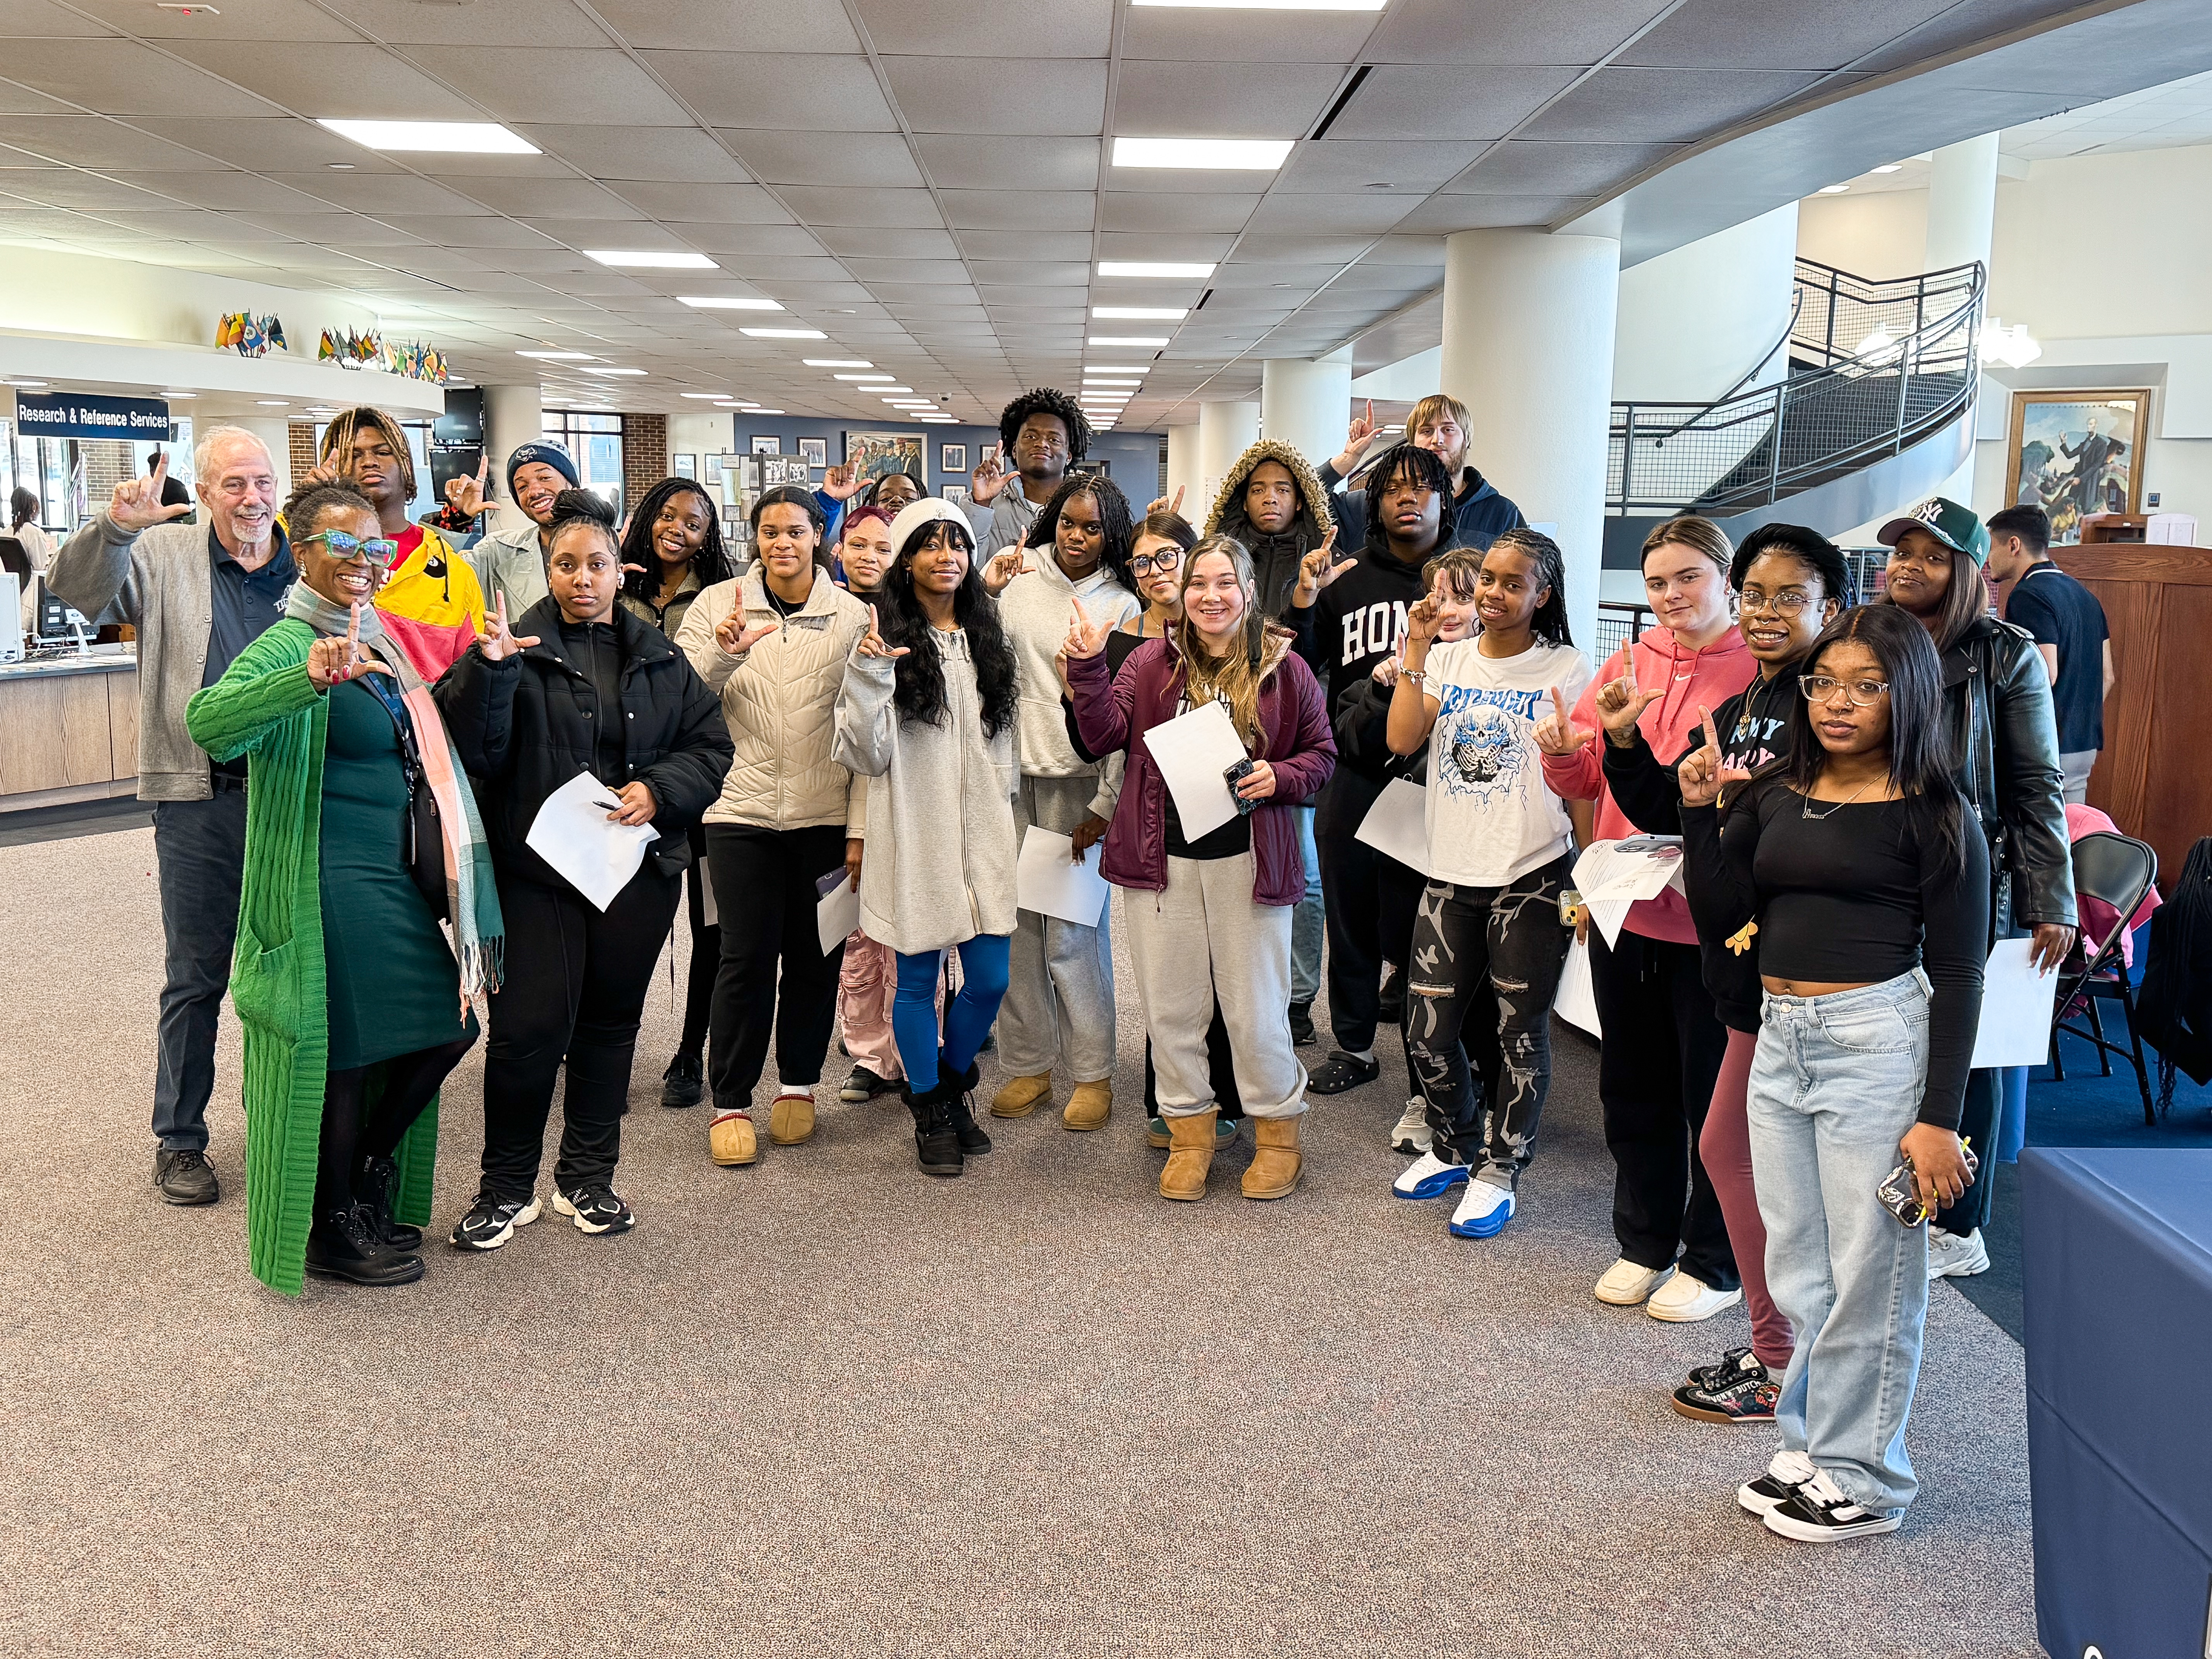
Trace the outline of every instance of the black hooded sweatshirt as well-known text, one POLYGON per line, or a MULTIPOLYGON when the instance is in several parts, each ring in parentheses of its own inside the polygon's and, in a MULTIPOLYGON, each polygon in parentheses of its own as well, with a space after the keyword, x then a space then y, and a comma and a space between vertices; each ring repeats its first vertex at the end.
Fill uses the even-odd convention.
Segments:
MULTIPOLYGON (((1293 629, 1295 647, 1326 684, 1328 708, 1334 713, 1381 660, 1395 653, 1406 631, 1407 610, 1423 596, 1421 572, 1431 556, 1450 544, 1441 534, 1435 546, 1408 564, 1394 556, 1378 532, 1359 555, 1358 566, 1321 591, 1312 607, 1287 609, 1281 619, 1293 629)), ((1340 753, 1339 771, 1357 771, 1378 784, 1386 775, 1384 764, 1371 756, 1351 757, 1340 753)))

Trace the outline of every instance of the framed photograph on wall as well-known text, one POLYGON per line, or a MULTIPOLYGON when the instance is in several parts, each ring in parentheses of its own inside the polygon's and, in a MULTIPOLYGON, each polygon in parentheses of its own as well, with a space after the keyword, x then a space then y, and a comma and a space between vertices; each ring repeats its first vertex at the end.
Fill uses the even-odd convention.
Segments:
POLYGON ((2094 514, 2140 512, 2142 459, 2150 398, 2148 389, 2113 391, 2014 392, 2007 456, 2007 505, 2039 505, 2051 516, 2053 545, 2079 544, 2082 519, 2094 514))
POLYGON ((907 472, 920 479, 923 475, 923 439, 920 434, 848 433, 845 434, 847 463, 854 466, 860 479, 871 480, 892 473, 907 472))
POLYGON ((719 453, 709 453, 703 456, 705 482, 719 482, 723 476, 726 456, 719 453))
POLYGON ((697 477, 697 458, 696 454, 678 453, 671 456, 672 476, 687 478, 697 477))
POLYGON ((802 437, 797 440, 798 453, 810 468, 823 469, 827 467, 827 439, 802 437))
POLYGON ((780 434, 754 434, 750 441, 750 453, 754 455, 778 455, 781 453, 780 434))
POLYGON ((940 447, 940 471, 949 474, 963 474, 968 471, 967 447, 964 444, 942 444, 940 447))

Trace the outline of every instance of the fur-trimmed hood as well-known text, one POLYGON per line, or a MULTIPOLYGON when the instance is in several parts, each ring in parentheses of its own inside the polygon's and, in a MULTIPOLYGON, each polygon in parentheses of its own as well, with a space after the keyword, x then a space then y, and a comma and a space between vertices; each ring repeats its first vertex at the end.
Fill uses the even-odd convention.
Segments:
POLYGON ((1207 516, 1203 534, 1230 534, 1243 544, 1252 554, 1263 609, 1270 618, 1279 617, 1287 606, 1301 559, 1320 544, 1332 521, 1334 511, 1329 490, 1304 456, 1292 447, 1277 441, 1261 440, 1244 451, 1224 475, 1207 516), (1258 536, 1246 516, 1242 497, 1249 476, 1262 461, 1278 461, 1291 472, 1302 504, 1287 532, 1273 537, 1258 536))

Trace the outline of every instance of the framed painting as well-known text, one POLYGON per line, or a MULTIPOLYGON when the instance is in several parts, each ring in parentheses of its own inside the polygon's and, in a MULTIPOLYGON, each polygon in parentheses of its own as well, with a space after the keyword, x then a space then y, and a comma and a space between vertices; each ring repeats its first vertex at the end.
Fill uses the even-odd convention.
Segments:
POLYGON ((697 475, 697 455, 690 453, 677 453, 671 456, 672 476, 687 478, 696 478, 697 475))
POLYGON ((827 467, 827 440, 821 438, 803 438, 797 440, 798 453, 810 468, 820 470, 827 467))
POLYGON ((2148 389, 2111 391, 2014 392, 2007 460, 2006 505, 2039 505, 2051 517, 2053 545, 2079 544, 2083 519, 2094 514, 2140 512, 2142 459, 2150 400, 2148 389))
POLYGON ((964 474, 968 470, 966 444, 942 444, 940 447, 940 471, 953 475, 964 474))
POLYGON ((923 438, 919 434, 846 433, 846 462, 854 466, 860 479, 870 480, 890 474, 906 472, 919 479, 923 477, 923 438))
POLYGON ((750 441, 750 453, 754 455, 778 455, 781 453, 780 434, 754 434, 750 441))

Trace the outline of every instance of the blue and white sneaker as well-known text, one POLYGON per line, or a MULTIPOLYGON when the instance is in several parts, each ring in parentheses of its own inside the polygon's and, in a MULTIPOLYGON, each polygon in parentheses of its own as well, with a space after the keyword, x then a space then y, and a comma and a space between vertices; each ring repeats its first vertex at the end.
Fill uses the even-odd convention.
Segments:
POLYGON ((1471 1180, 1448 1227, 1453 1237, 1477 1238, 1492 1237, 1502 1231, 1515 1210, 1514 1191, 1481 1180, 1471 1180))
POLYGON ((1469 1179, 1471 1172, 1468 1165, 1446 1162, 1431 1150, 1424 1152, 1398 1176, 1392 1184, 1392 1195, 1404 1200, 1425 1200, 1440 1196, 1469 1179))

